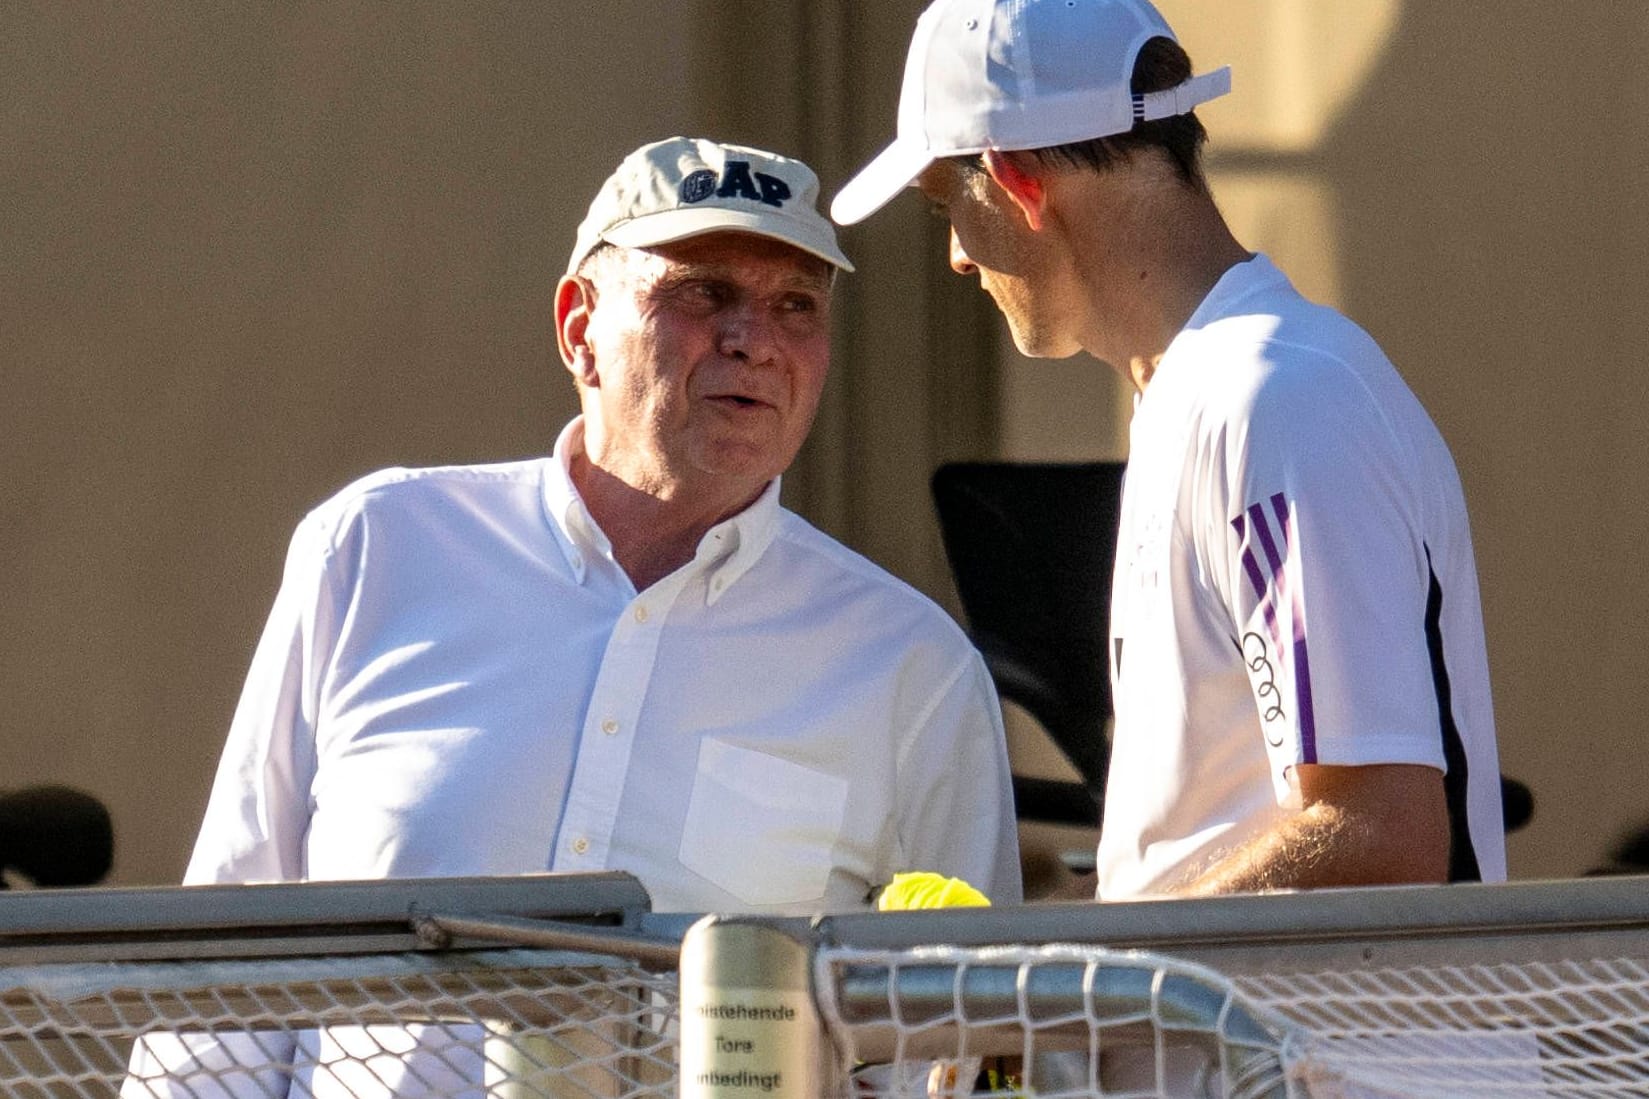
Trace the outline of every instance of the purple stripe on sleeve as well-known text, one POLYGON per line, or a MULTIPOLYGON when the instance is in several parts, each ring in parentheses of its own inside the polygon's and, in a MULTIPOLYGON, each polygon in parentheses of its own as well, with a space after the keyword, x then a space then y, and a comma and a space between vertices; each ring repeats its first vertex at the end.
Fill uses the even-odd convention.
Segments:
POLYGON ((1255 504, 1249 508, 1249 515, 1253 522, 1254 532, 1264 551, 1273 576, 1278 576, 1282 570, 1283 562, 1260 504, 1255 504))
POLYGON ((1293 648, 1302 763, 1313 764, 1318 762, 1308 656, 1306 640, 1302 636, 1295 641, 1293 648))
POLYGON ((1281 528, 1285 533, 1285 541, 1292 545, 1292 519, 1285 496, 1281 493, 1276 493, 1271 499, 1273 511, 1281 528))
POLYGON ((1258 598, 1266 602, 1267 590, 1267 582, 1250 547, 1244 549, 1242 559, 1245 570, 1258 598))
MULTIPOLYGON (((1273 645, 1281 652, 1283 643, 1280 626, 1277 617, 1275 600, 1268 590, 1267 577, 1261 569, 1250 545, 1244 548, 1242 556, 1243 566, 1258 599, 1258 609, 1261 613, 1273 645)), ((1243 535, 1246 525, 1243 515, 1239 516, 1231 522, 1239 537, 1243 535)), ((1266 522, 1261 512, 1256 517, 1258 526, 1263 528, 1266 522)))
POLYGON ((1270 570, 1269 577, 1255 555, 1253 541, 1243 549, 1242 563, 1256 596, 1276 653, 1289 653, 1295 687, 1297 723, 1302 763, 1315 764, 1318 760, 1305 616, 1292 512, 1285 496, 1279 492, 1268 500, 1282 535, 1281 550, 1273 534, 1263 504, 1255 504, 1231 522, 1240 539, 1250 531, 1264 553, 1270 570), (1285 644, 1277 612, 1277 603, 1286 601, 1292 616, 1292 644, 1285 644))
MULTIPOLYGON (((1293 620, 1293 645, 1296 697, 1303 763, 1314 764, 1318 761, 1307 644, 1306 616, 1303 603, 1303 585, 1295 575, 1287 586, 1293 620)), ((1279 493, 1271 500, 1283 527, 1285 543, 1290 549, 1284 572, 1299 573, 1299 547, 1292 514, 1279 493)))

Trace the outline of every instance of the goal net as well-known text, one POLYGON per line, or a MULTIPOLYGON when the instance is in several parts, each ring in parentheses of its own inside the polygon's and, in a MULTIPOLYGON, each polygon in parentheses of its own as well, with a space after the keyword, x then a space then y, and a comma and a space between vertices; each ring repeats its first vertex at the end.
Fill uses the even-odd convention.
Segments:
POLYGON ((648 938, 638 926, 649 900, 628 875, 598 874, 502 878, 0 894, 0 1095, 42 1099, 220 1099, 440 1097, 624 1097, 674 1094, 678 938, 648 938))
POLYGON ((1237 980, 1161 955, 1072 945, 1037 947, 922 947, 901 951, 826 950, 819 955, 824 1014, 838 1037, 842 1071, 858 1081, 859 1094, 918 1097, 997 1095, 1066 1099, 1210 1096, 1234 1099, 1438 1099, 1649 1097, 1649 966, 1639 959, 1276 975, 1237 980))
POLYGON ((1039 1096, 1222 1096, 1278 1099, 1289 1094, 1284 1055, 1288 1028, 1244 1003, 1224 978, 1208 970, 1157 955, 1057 944, 1043 947, 925 947, 902 951, 829 950, 818 957, 823 1012, 840 1038, 840 1069, 861 1094, 904 1096, 1034 1095, 1039 1096))
POLYGON ((616 958, 537 950, 503 950, 440 956, 408 955, 50 966, 8 973, 0 999, 0 1093, 10 1096, 122 1096, 126 1099, 282 1096, 348 1097, 417 1096, 629 1096, 666 1094, 674 1078, 676 980, 616 958))
POLYGON ((690 932, 682 953, 682 1094, 697 1099, 736 1094, 713 1086, 735 1080, 819 1081, 783 1094, 879 1097, 1035 1096, 1039 1099, 1452 1099, 1649 1097, 1649 878, 1466 887, 1345 890, 1287 896, 837 917, 797 930, 737 917, 708 918, 690 932), (803 1018, 810 1008, 824 1037, 811 1070, 796 1048, 810 1028, 760 1020, 803 1018))

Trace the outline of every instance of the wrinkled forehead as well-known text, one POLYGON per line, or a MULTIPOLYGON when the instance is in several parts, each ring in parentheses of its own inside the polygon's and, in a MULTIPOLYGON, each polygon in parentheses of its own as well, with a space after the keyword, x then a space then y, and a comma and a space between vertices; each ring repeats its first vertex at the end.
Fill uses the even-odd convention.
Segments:
POLYGON ((737 282, 760 281, 805 286, 827 294, 834 281, 835 269, 824 260, 790 244, 758 235, 735 231, 722 231, 638 249, 612 246, 629 275, 646 279, 700 275, 717 277, 737 282))

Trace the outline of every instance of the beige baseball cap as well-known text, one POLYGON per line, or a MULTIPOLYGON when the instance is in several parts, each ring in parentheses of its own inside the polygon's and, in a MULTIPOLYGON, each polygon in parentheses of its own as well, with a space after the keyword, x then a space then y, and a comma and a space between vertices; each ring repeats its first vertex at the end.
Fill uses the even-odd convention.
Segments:
POLYGON ((838 246, 834 226, 818 211, 819 183, 815 173, 803 162, 758 149, 697 138, 674 137, 644 146, 627 156, 599 190, 580 226, 567 270, 571 274, 603 241, 628 248, 643 248, 724 230, 747 232, 785 242, 849 272, 854 268, 838 246))

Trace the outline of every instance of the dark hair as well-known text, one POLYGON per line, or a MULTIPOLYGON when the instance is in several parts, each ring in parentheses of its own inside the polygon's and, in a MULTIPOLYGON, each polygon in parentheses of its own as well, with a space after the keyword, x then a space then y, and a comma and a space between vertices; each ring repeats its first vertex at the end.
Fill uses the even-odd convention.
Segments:
MULTIPOLYGON (((1025 151, 1029 155, 1047 167, 1074 167, 1105 171, 1139 153, 1157 149, 1173 164, 1182 181, 1198 190, 1208 191, 1201 163, 1201 150, 1207 139, 1206 129, 1192 111, 1163 119, 1137 122, 1125 133, 1025 151)), ((1137 56, 1131 79, 1131 92, 1138 94, 1167 90, 1187 81, 1193 74, 1190 58, 1174 39, 1158 36, 1147 40, 1137 56)), ((968 157, 971 165, 982 165, 979 157, 968 157)))

